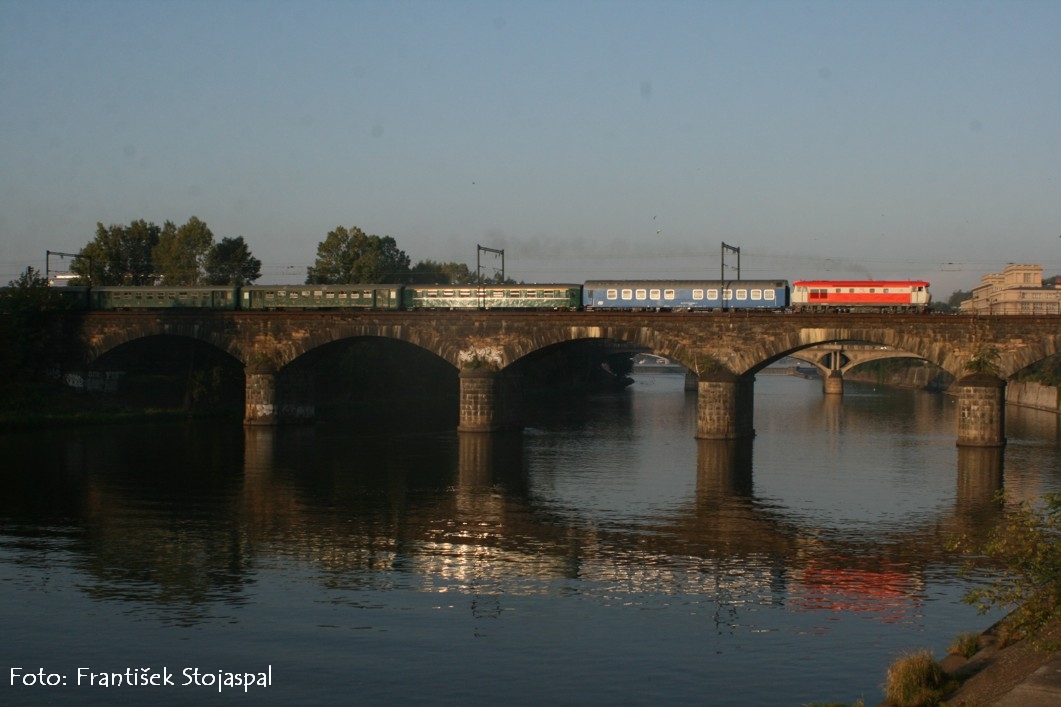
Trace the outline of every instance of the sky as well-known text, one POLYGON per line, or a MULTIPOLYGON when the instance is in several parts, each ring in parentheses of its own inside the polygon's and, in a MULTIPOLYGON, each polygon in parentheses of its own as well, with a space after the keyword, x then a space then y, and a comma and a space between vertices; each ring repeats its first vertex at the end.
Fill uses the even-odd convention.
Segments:
POLYGON ((392 238, 413 260, 457 261, 492 275, 504 262, 505 276, 528 282, 579 282, 593 278, 734 278, 739 250, 741 278, 926 278, 938 300, 1014 263, 1041 263, 1048 275, 1061 273, 1061 6, 1056 0, 957 1, 699 0, 296 0, 0 0, 0 284, 15 278, 28 267, 62 269, 46 252, 76 253, 94 238, 97 224, 204 220, 217 239, 242 236, 263 266, 260 284, 303 282, 321 241, 338 225, 392 238))

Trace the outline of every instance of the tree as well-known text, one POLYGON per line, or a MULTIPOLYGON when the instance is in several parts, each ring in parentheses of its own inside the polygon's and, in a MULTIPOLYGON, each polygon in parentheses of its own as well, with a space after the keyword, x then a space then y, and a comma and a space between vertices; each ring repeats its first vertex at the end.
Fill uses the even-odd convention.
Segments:
POLYGON ((1015 637, 1036 636, 1036 631, 1061 615, 1061 494, 1046 494, 1042 504, 1021 503, 1018 509, 1008 514, 1002 524, 994 530, 985 542, 979 543, 965 537, 957 539, 952 545, 971 556, 968 571, 983 565, 986 558, 997 563, 990 574, 991 582, 980 585, 966 594, 964 601, 975 606, 982 614, 993 608, 1015 609, 1004 621, 1005 628, 1015 637))
POLYGON ((47 279, 37 270, 31 267, 15 280, 9 282, 7 287, 0 290, 0 340, 4 358, 0 362, 9 374, 14 368, 34 372, 40 370, 45 364, 47 352, 52 341, 52 333, 47 323, 52 314, 62 310, 64 305, 57 289, 49 286, 47 279))
POLYGON ((261 277, 261 261, 252 255, 242 236, 234 238, 224 238, 209 249, 204 260, 204 283, 211 285, 246 285, 261 277))
POLYGON ((154 285, 155 275, 152 255, 155 247, 159 242, 161 231, 158 226, 140 219, 125 226, 114 224, 108 227, 98 222, 96 238, 79 251, 79 257, 72 262, 71 270, 79 276, 80 284, 91 283, 97 285, 154 285))
POLYGON ((422 260, 412 267, 409 280, 411 283, 422 284, 471 284, 475 283, 475 277, 466 264, 453 262, 441 263, 431 260, 422 260))
POLYGON ((206 257, 214 246, 214 236, 206 224, 196 216, 192 216, 187 223, 178 228, 168 220, 161 230, 159 240, 152 253, 155 270, 164 285, 198 285, 204 280, 206 257))
POLYGON ((946 313, 958 312, 962 302, 972 297, 972 291, 962 291, 958 290, 953 292, 945 302, 940 300, 933 300, 931 307, 932 311, 946 313))
POLYGON ((980 344, 971 359, 965 363, 965 369, 974 374, 986 374, 998 377, 1000 373, 999 361, 1000 357, 1000 352, 996 346, 988 344, 980 344))
POLYGON ((354 227, 350 229, 341 226, 328 233, 326 239, 318 244, 316 264, 307 269, 307 284, 382 283, 406 282, 410 274, 410 257, 398 248, 394 239, 389 236, 366 235, 360 228, 354 227))
POLYGON ((948 306, 955 310, 960 309, 960 303, 972 297, 972 291, 964 291, 958 290, 951 293, 947 301, 948 306))

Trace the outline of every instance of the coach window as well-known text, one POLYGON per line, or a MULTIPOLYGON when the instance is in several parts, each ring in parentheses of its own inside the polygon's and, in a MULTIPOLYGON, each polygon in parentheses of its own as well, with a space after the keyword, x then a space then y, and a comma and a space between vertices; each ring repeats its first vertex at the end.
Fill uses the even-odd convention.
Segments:
POLYGON ((743 289, 738 289, 736 292, 737 296, 737 300, 748 300, 748 291, 743 289))
POLYGON ((636 299, 642 300, 646 298, 647 293, 646 289, 640 289, 640 288, 636 290, 636 299))
POLYGON ((658 300, 661 296, 661 291, 658 289, 652 289, 649 294, 649 298, 658 300))
POLYGON ((707 300, 718 300, 718 289, 707 289, 707 300))
POLYGON ((751 299, 754 301, 758 301, 762 299, 762 290, 754 289, 751 292, 751 299))
POLYGON ((724 289, 722 292, 722 298, 725 300, 733 300, 733 289, 724 289))
POLYGON ((776 299, 775 295, 775 291, 771 290, 763 290, 764 299, 769 301, 776 299))
POLYGON ((676 294, 675 290, 671 289, 664 290, 664 299, 669 300, 673 300, 676 298, 676 294))
POLYGON ((629 289, 622 289, 622 300, 629 300, 633 298, 633 290, 629 289))
POLYGON ((692 298, 695 300, 704 300, 704 290, 700 289, 692 289, 692 298))
POLYGON ((606 292, 606 296, 608 300, 616 300, 618 297, 618 291, 615 289, 608 289, 606 292))

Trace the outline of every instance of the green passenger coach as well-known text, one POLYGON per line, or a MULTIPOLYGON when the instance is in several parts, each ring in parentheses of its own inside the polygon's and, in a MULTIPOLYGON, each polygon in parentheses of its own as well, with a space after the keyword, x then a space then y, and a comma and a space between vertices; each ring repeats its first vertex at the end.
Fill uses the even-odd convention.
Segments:
POLYGON ((193 287, 156 286, 146 287, 100 286, 88 288, 88 305, 90 309, 101 310, 156 309, 236 309, 238 305, 238 288, 234 286, 212 287, 193 287))
POLYGON ((402 285, 376 285, 370 284, 324 285, 308 285, 246 286, 242 288, 242 299, 241 308, 247 310, 298 309, 358 309, 391 310, 400 309, 402 285))

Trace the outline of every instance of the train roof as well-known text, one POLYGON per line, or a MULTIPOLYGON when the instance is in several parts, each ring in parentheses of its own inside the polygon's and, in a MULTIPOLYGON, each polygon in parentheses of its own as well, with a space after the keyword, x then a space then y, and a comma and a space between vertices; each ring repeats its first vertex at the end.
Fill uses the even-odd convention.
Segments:
POLYGON ((666 279, 607 279, 587 280, 584 286, 591 287, 614 286, 654 286, 670 287, 693 286, 702 287, 711 286, 738 287, 736 286, 783 287, 787 286, 788 282, 782 279, 773 278, 756 280, 740 279, 728 279, 724 280, 714 279, 686 279, 682 280, 666 279))
POLYGON ((929 281, 919 280, 797 280, 792 283, 793 287, 799 286, 820 287, 881 287, 904 286, 922 286, 926 287, 930 285, 929 281))

